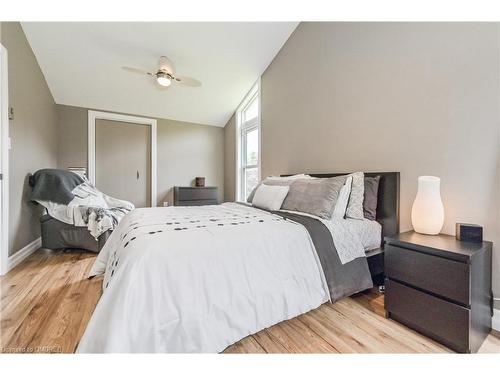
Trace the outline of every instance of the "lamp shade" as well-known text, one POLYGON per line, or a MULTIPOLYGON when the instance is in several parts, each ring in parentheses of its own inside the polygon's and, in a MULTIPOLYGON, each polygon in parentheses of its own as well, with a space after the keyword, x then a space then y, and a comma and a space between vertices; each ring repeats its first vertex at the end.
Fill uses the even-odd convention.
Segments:
POLYGON ((418 179, 418 191, 412 207, 411 218, 413 227, 416 232, 424 234, 436 235, 441 231, 444 221, 444 208, 441 200, 440 189, 440 178, 432 176, 420 176, 418 179))

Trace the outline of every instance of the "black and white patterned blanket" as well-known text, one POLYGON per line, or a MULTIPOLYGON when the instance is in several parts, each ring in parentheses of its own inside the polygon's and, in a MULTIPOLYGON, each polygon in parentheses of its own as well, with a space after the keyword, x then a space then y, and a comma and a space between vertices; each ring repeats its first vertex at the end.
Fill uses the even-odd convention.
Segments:
POLYGON ((49 215, 63 222, 77 226, 83 226, 88 228, 92 236, 97 239, 104 232, 115 229, 122 218, 135 207, 132 203, 108 196, 97 189, 86 179, 71 171, 56 169, 43 169, 36 172, 30 180, 33 188, 30 200, 38 203, 46 208, 49 215))

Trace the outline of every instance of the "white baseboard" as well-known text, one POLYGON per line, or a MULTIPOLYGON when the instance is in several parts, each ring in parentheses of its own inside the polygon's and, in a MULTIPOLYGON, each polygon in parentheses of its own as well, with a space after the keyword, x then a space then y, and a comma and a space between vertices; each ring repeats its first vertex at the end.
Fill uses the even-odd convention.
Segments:
POLYGON ((11 270, 15 267, 30 255, 35 252, 35 251, 41 247, 41 237, 39 237, 33 241, 23 248, 9 257, 8 260, 8 268, 7 272, 11 270))
POLYGON ((500 309, 494 309, 494 313, 492 319, 492 328, 495 330, 500 332, 500 309))

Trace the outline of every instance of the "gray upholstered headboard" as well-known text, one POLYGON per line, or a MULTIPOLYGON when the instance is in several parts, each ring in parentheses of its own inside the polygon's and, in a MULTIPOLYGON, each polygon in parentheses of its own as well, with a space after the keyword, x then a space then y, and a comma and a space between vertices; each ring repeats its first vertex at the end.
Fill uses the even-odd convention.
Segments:
MULTIPOLYGON (((382 239, 388 235, 393 235, 399 233, 399 206, 400 172, 365 172, 365 176, 372 177, 377 176, 381 176, 379 185, 377 211, 376 219, 382 226, 382 239)), ((347 174, 349 173, 337 173, 319 174, 309 173, 310 176, 321 178, 328 178, 347 174)), ((281 175, 285 177, 290 175, 281 175)))

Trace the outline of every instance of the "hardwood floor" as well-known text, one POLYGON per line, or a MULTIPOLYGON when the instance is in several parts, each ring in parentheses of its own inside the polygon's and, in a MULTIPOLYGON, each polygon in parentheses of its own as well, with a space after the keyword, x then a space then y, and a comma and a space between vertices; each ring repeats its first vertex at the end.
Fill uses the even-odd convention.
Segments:
MULTIPOLYGON (((32 353, 41 352, 57 352, 70 353, 74 351, 101 294, 101 277, 89 280, 85 277, 93 262, 95 255, 87 253, 57 253, 41 249, 5 276, 0 277, 0 352, 32 353)), ((384 319, 383 296, 374 289, 331 304, 326 304, 315 310, 288 321, 273 326, 244 339, 226 349, 225 353, 427 353, 450 352, 447 348, 393 321, 384 319)), ((500 335, 492 332, 479 351, 500 353, 500 335)))

